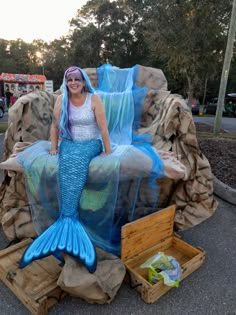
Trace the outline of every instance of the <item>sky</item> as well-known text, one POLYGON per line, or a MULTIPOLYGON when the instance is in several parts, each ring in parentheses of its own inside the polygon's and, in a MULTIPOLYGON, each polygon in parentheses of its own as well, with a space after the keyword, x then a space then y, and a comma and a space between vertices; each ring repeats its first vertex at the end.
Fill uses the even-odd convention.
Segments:
POLYGON ((31 0, 12 0, 8 1, 1 1, 0 7, 1 13, 0 39, 15 40, 19 38, 28 43, 32 42, 35 39, 41 39, 47 42, 58 39, 69 31, 69 20, 76 16, 77 10, 83 6, 88 0, 41 0, 37 1, 31 0))

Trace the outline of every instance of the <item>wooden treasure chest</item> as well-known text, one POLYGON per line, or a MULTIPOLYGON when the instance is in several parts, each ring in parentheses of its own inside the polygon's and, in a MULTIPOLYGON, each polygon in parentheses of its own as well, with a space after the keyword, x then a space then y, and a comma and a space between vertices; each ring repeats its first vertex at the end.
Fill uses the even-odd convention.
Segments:
POLYGON ((125 225, 122 228, 121 258, 125 264, 127 271, 126 280, 140 293, 143 300, 147 303, 153 303, 164 294, 169 291, 172 287, 164 284, 162 280, 152 285, 148 280, 148 269, 144 269, 140 267, 147 260, 159 252, 164 252, 166 255, 174 257, 180 265, 182 270, 181 281, 201 266, 205 258, 205 252, 200 248, 196 248, 184 241, 178 236, 173 233, 175 211, 176 207, 173 205, 147 216, 125 225))
POLYGON ((32 239, 27 239, 15 245, 0 251, 0 278, 7 286, 28 309, 32 314, 45 315, 48 313, 48 309, 58 302, 63 297, 66 295, 57 284, 58 277, 61 271, 60 261, 51 256, 35 261, 23 269, 19 269, 18 265, 22 255, 26 248, 32 241, 32 239))

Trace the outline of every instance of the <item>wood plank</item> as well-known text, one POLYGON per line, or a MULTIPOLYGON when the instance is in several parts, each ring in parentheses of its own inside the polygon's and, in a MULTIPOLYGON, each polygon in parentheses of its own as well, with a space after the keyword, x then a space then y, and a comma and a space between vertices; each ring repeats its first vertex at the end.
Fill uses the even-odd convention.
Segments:
POLYGON ((182 276, 181 279, 182 280, 184 279, 196 270, 202 265, 205 260, 206 253, 204 252, 205 251, 201 252, 193 258, 188 261, 182 266, 183 270, 182 276))
POLYGON ((24 289, 28 295, 30 295, 34 300, 38 300, 39 299, 45 295, 57 286, 56 282, 58 278, 58 274, 50 275, 48 272, 41 268, 41 267, 36 260, 29 265, 24 268, 22 273, 19 273, 19 277, 17 279, 18 282, 21 287, 25 281, 26 283, 24 289))
MULTIPOLYGON (((148 282, 148 269, 137 269, 139 268, 134 269, 131 267, 126 265, 128 274, 129 272, 129 277, 126 277, 126 281, 131 281, 131 284, 136 286, 136 290, 141 294, 141 298, 147 303, 152 303, 154 302, 167 292, 173 288, 165 285, 162 280, 153 285, 148 282)), ((187 259, 187 256, 183 252, 179 252, 178 254, 181 260, 186 262, 180 265, 184 270, 181 277, 180 282, 184 280, 188 276, 200 267, 204 261, 205 257, 205 253, 203 252, 198 253, 195 257, 187 259)), ((175 252, 177 249, 171 246, 171 252, 174 248, 175 252)))
MULTIPOLYGON (((23 269, 22 268, 20 273, 18 272, 15 279, 20 287, 23 287, 27 294, 31 296, 35 300, 39 300, 42 296, 46 295, 58 286, 56 284, 60 271, 61 273, 61 268, 57 259, 52 256, 45 258, 34 261, 23 269)), ((16 270, 25 248, 19 248, 9 256, 9 257, 15 265, 16 270)), ((9 262, 6 264, 9 265, 9 262)))
POLYGON ((156 254, 157 254, 158 251, 162 251, 165 252, 172 244, 172 237, 168 237, 170 238, 166 238, 163 242, 159 243, 154 246, 150 248, 147 248, 142 252, 134 256, 128 256, 130 257, 126 260, 123 260, 127 265, 133 268, 134 268, 139 265, 140 265, 149 258, 156 254))
MULTIPOLYGON (((45 295, 49 295, 49 293, 57 287, 57 282, 60 272, 56 272, 58 273, 52 274, 46 279, 45 278, 41 285, 41 283, 39 283, 38 282, 37 287, 35 291, 34 299, 37 300, 41 297, 45 295)), ((39 267, 41 268, 40 265, 39 267)))
MULTIPOLYGON (((14 280, 21 288, 26 288, 29 283, 31 283, 32 282, 27 279, 27 273, 24 277, 25 271, 21 269, 21 273, 18 264, 18 259, 16 253, 10 250, 10 251, 9 255, 5 254, 1 257, 0 262, 1 277, 5 277, 9 274, 15 273, 14 280)), ((20 246, 16 246, 16 251, 20 251, 22 254, 24 250, 25 249, 20 246)))
POLYGON ((47 298, 45 295, 44 297, 40 299, 39 304, 37 315, 46 315, 48 313, 48 309, 47 298))
POLYGON ((165 252, 167 255, 175 257, 179 262, 180 259, 183 260, 183 263, 198 254, 200 250, 192 246, 180 239, 172 236, 173 237, 167 238, 164 241, 154 245, 153 247, 149 248, 147 248, 140 253, 134 256, 129 256, 129 258, 124 260, 124 261, 128 265, 133 267, 131 268, 134 268, 138 265, 140 265, 149 258, 153 256, 159 252, 160 251, 165 252))
POLYGON ((161 238, 163 240, 166 234, 166 231, 160 232, 161 233, 156 232, 156 230, 154 226, 143 233, 137 234, 132 236, 132 238, 126 238, 126 239, 122 241, 122 249, 121 256, 122 260, 125 260, 129 258, 145 251, 145 249, 150 248, 154 246, 159 243, 161 238))
POLYGON ((17 251, 19 249, 23 248, 23 249, 32 242, 32 239, 27 239, 25 240, 24 240, 16 244, 4 249, 0 251, 0 259, 4 256, 8 255, 13 252, 17 251))
POLYGON ((193 257, 197 255, 197 254, 201 252, 201 250, 200 249, 195 247, 181 239, 177 237, 173 237, 173 244, 178 250, 183 252, 187 254, 189 257, 193 257))
POLYGON ((52 291, 51 291, 49 295, 47 295, 47 302, 48 308, 50 308, 57 303, 61 301, 64 297, 68 295, 68 293, 64 291, 58 286, 57 288, 52 291))
MULTIPOLYGON (((135 264, 132 262, 127 265, 127 262, 126 264, 132 271, 138 274, 146 280, 148 280, 148 269, 146 268, 141 268, 140 266, 148 259, 152 257, 159 252, 157 251, 153 254, 151 254, 147 257, 142 257, 142 261, 140 258, 139 261, 139 262, 135 264)), ((182 266, 192 259, 191 258, 183 252, 179 252, 174 246, 171 246, 164 251, 166 255, 174 257, 179 263, 181 267, 182 266)))
MULTIPOLYGON (((15 279, 14 279, 20 287, 24 288, 24 291, 35 300, 41 297, 42 297, 41 290, 45 287, 47 288, 51 283, 55 282, 56 277, 54 275, 54 278, 50 277, 49 273, 42 269, 40 265, 35 261, 34 261, 23 269, 19 269, 18 268, 18 262, 22 255, 18 250, 17 253, 14 253, 14 257, 10 256, 9 258, 14 262, 15 262, 15 269, 18 269, 18 270, 15 279)), ((55 287, 55 284, 52 286, 55 287)))
MULTIPOLYGON (((137 233, 142 232, 142 230, 149 228, 153 225, 156 226, 160 226, 163 224, 171 224, 173 227, 176 206, 174 205, 173 205, 163 209, 139 219, 132 222, 124 225, 122 228, 122 239, 123 239, 137 233)), ((173 233, 173 229, 171 233, 172 234, 173 233)))
POLYGON ((178 261, 181 266, 183 266, 201 253, 201 251, 192 247, 193 246, 188 247, 188 243, 185 242, 180 239, 175 237, 166 238, 165 242, 163 242, 125 261, 125 265, 131 270, 142 277, 146 280, 148 276, 147 273, 147 269, 140 268, 141 264, 142 264, 148 259, 155 255, 159 252, 164 252, 166 255, 174 257, 178 261), (181 243, 182 246, 178 247, 175 245, 181 243), (185 243, 187 250, 185 253, 185 243))
POLYGON ((23 288, 20 287, 14 283, 14 280, 12 283, 7 280, 6 277, 1 278, 1 279, 5 284, 17 297, 30 311, 31 313, 36 315, 38 312, 38 303, 32 300, 32 298, 25 293, 23 288))
POLYGON ((171 206, 145 217, 128 224, 122 227, 121 253, 121 257, 123 261, 144 251, 144 250, 157 244, 173 234, 173 226, 175 210, 175 206, 171 206))
POLYGON ((19 269, 19 262, 26 248, 32 240, 26 240, 1 251, 0 252, 0 278, 7 286, 30 311, 32 314, 43 315, 47 314, 48 308, 57 303, 59 299, 65 296, 62 291, 57 285, 57 281, 61 268, 57 259, 51 256, 37 261, 33 261, 30 265, 22 269, 19 269))
POLYGON ((172 288, 164 284, 162 280, 153 285, 148 282, 148 268, 140 268, 141 265, 148 259, 160 252, 164 252, 166 255, 174 257, 179 263, 183 269, 183 271, 180 282, 202 265, 205 258, 205 252, 187 243, 180 238, 173 235, 173 226, 175 210, 175 206, 171 206, 158 212, 123 226, 122 231, 121 257, 126 267, 128 276, 125 279, 132 282, 130 283, 135 286, 137 291, 141 294, 142 299, 147 303, 153 303, 172 288))
POLYGON ((192 258, 182 251, 179 251, 175 246, 171 246, 165 253, 166 255, 174 257, 179 263, 181 266, 192 258))
POLYGON ((4 256, 3 260, 1 257, 0 262, 0 270, 3 270, 1 271, 5 273, 10 269, 18 269, 18 265, 13 261, 12 262, 11 256, 4 256))
POLYGON ((47 257, 46 257, 43 259, 37 260, 37 262, 41 267, 44 270, 50 274, 54 275, 56 273, 60 273, 62 268, 61 269, 61 265, 60 267, 61 262, 53 256, 52 255, 47 257))
POLYGON ((24 288, 25 293, 29 296, 34 300, 36 301, 45 295, 57 286, 56 282, 58 278, 56 275, 54 278, 48 276, 48 274, 43 272, 42 271, 37 265, 36 263, 32 263, 32 265, 28 268, 24 270, 15 269, 16 271, 16 275, 14 279, 14 281, 19 287, 24 288))

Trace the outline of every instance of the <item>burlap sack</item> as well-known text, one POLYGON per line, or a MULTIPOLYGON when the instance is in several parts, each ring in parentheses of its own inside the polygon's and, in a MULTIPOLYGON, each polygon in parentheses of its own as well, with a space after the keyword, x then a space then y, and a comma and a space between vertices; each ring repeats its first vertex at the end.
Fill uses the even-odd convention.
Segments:
POLYGON ((85 266, 78 262, 68 255, 65 256, 65 264, 59 277, 57 284, 65 291, 71 295, 82 299, 92 304, 94 303, 101 304, 109 303, 113 300, 119 289, 123 281, 126 272, 125 266, 119 258, 98 248, 96 249, 98 262, 96 271, 93 273, 88 272, 85 266))

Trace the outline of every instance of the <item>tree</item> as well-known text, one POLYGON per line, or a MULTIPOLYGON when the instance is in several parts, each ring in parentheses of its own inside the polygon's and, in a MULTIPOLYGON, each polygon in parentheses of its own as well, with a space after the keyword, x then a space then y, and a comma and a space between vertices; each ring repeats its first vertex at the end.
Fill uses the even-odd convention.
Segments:
POLYGON ((53 80, 54 86, 54 90, 55 90, 59 89, 62 83, 62 80, 64 72, 67 67, 71 65, 70 62, 68 55, 69 56, 70 47, 69 40, 65 37, 61 37, 60 39, 56 39, 49 44, 48 43, 47 49, 44 53, 45 67, 45 74, 48 79, 53 80))
POLYGON ((71 64, 78 64, 81 68, 88 67, 96 67, 100 64, 101 60, 101 55, 100 57, 101 50, 101 46, 102 42, 101 39, 101 35, 97 28, 91 23, 86 26, 81 26, 73 31, 69 38, 70 42, 70 48, 68 57, 71 64))
MULTIPOLYGON (((29 44, 25 43, 21 40, 12 41, 0 40, 0 71, 15 73, 42 73, 42 61, 46 77, 53 80, 55 89, 59 88, 65 68, 73 64, 83 67, 96 67, 103 63, 108 62, 120 67, 130 67, 136 64, 159 68, 163 70, 168 80, 170 88, 176 92, 180 91, 189 96, 189 103, 192 96, 202 97, 203 102, 210 92, 213 96, 217 94, 220 77, 220 72, 223 62, 223 54, 226 44, 228 25, 231 9, 231 0, 210 0, 206 1, 188 0, 119 0, 115 1, 107 0, 89 0, 77 13, 71 21, 69 35, 48 43, 38 39, 29 44), (43 60, 36 59, 36 51, 41 51, 43 60)), ((231 75, 231 86, 235 83, 233 75, 231 75)), ((231 74, 233 74, 233 68, 235 64, 233 62, 231 74)))
MULTIPOLYGON (((152 54, 159 54, 166 57, 168 67, 175 77, 183 77, 187 85, 188 95, 190 104, 193 96, 200 92, 203 80, 213 75, 213 71, 218 68, 219 60, 223 61, 221 56, 225 40, 225 30, 229 16, 229 7, 230 1, 226 0, 222 5, 222 1, 217 1, 209 0, 207 3, 194 0, 185 1, 181 0, 162 0, 158 1, 150 0, 143 0, 141 5, 146 7, 143 17, 147 42, 152 49, 152 54)), ((127 2, 135 2, 134 0, 126 1, 127 2)))
POLYGON ((0 54, 1 68, 2 72, 17 73, 27 73, 29 68, 28 46, 26 43, 19 39, 18 39, 14 41, 13 40, 9 41, 1 40, 0 45, 0 54))
MULTIPOLYGON (((92 60, 96 60, 97 64, 108 62, 120 67, 124 67, 131 66, 142 60, 145 61, 148 54, 148 50, 143 43, 143 33, 137 29, 137 22, 140 16, 132 12, 123 1, 91 0, 80 10, 78 10, 76 18, 72 20, 71 25, 72 30, 71 43, 72 47, 76 47, 75 51, 80 53, 86 62, 89 56, 93 56, 92 60), (94 40, 94 33, 96 36, 96 40, 94 40), (86 48, 88 52, 88 57, 86 53, 86 48)), ((91 61, 88 60, 87 66, 91 66, 91 61)))
POLYGON ((231 62, 234 43, 235 39, 236 25, 236 0, 234 0, 233 3, 232 11, 231 16, 230 25, 228 37, 226 50, 225 54, 223 67, 222 72, 219 94, 217 105, 217 109, 216 114, 214 128, 214 135, 216 136, 219 134, 221 123, 222 114, 224 105, 224 101, 227 83, 230 66, 231 62))

